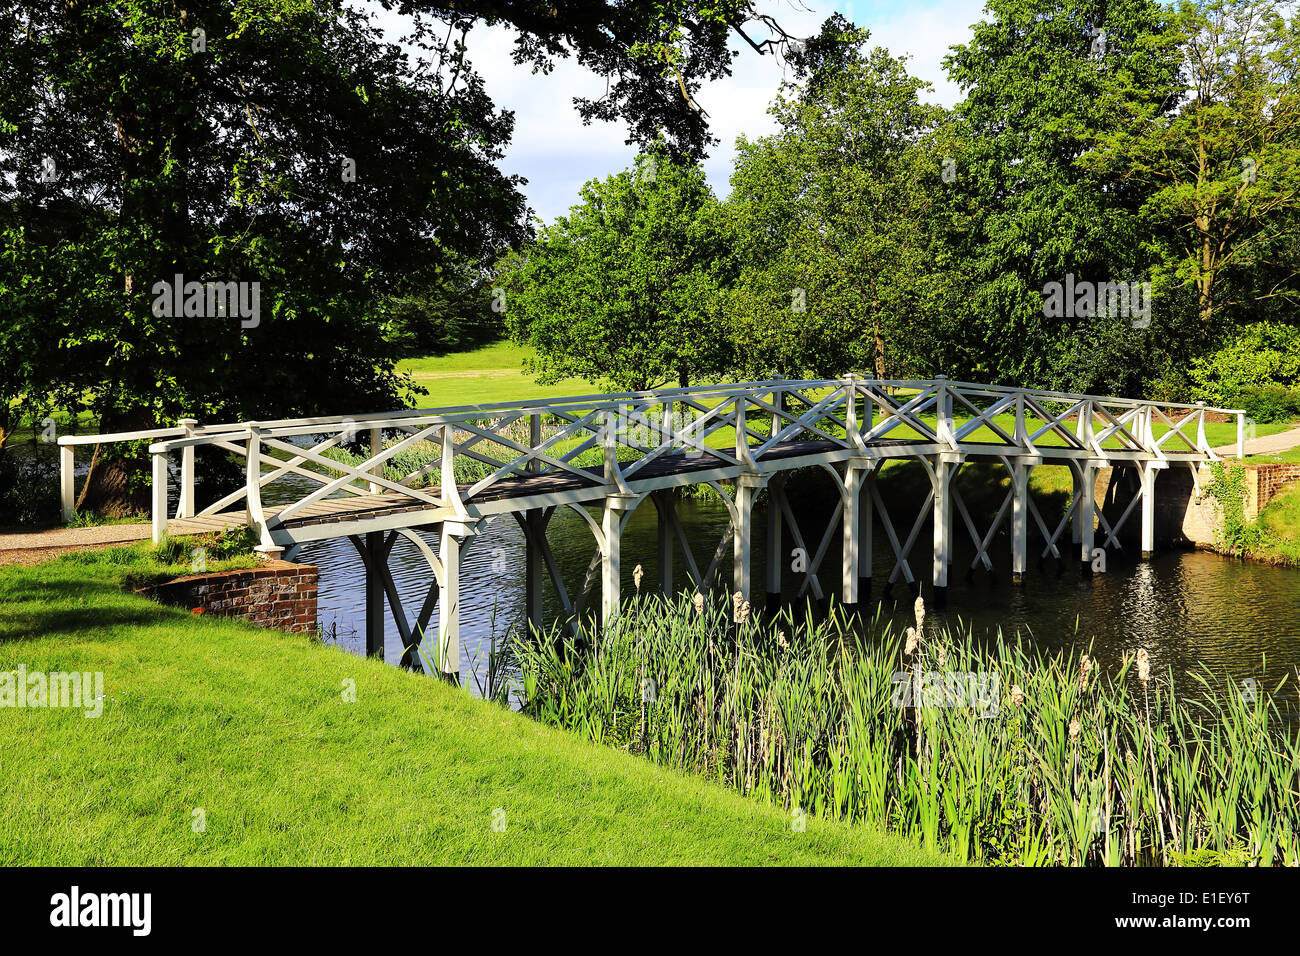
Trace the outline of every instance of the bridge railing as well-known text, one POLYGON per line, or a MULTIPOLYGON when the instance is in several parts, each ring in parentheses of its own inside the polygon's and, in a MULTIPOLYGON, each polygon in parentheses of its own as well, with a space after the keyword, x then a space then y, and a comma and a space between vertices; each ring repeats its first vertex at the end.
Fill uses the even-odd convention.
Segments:
POLYGON ((463 515, 477 500, 509 494, 520 479, 552 478, 552 487, 595 484, 626 493, 652 477, 668 456, 690 456, 702 470, 711 467, 761 473, 800 442, 817 442, 820 449, 867 455, 874 443, 901 442, 936 450, 1129 459, 1203 459, 1216 457, 1206 437, 1207 414, 1237 416, 1239 456, 1244 449, 1244 411, 931 379, 894 381, 848 375, 842 379, 766 381, 520 402, 203 426, 186 419, 173 428, 119 434, 61 437, 63 506, 69 516, 73 497, 73 449, 79 445, 147 439, 152 460, 152 514, 155 539, 165 533, 169 516, 168 485, 171 458, 180 456, 179 500, 172 515, 182 518, 227 513, 243 506, 248 524, 258 527, 267 546, 274 528, 319 512, 338 497, 384 496, 387 505, 442 509, 463 515), (211 447, 243 461, 243 485, 195 509, 195 449, 211 447))

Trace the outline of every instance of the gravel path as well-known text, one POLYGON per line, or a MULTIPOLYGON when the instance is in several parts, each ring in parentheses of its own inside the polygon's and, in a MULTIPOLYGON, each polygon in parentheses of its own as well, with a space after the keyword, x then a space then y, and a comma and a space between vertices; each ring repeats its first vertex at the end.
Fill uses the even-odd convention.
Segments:
MULTIPOLYGON (((1274 454, 1286 451, 1300 445, 1300 426, 1288 430, 1245 441, 1245 452, 1246 456, 1261 454, 1274 454)), ((1217 453, 1225 456, 1232 457, 1236 455, 1236 442, 1232 444, 1222 446, 1212 449, 1217 453)))

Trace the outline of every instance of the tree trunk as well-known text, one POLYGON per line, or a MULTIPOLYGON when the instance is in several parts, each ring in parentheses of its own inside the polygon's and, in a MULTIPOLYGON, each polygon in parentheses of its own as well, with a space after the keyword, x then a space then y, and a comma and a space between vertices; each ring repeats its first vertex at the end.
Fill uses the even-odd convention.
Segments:
MULTIPOLYGON (((148 456, 142 453, 122 455, 126 449, 121 446, 97 446, 81 493, 76 502, 77 511, 91 511, 106 517, 125 517, 146 513, 150 505, 149 469, 148 456)), ((101 433, 139 430, 156 427, 150 416, 143 408, 125 413, 106 414, 101 422, 101 433)))

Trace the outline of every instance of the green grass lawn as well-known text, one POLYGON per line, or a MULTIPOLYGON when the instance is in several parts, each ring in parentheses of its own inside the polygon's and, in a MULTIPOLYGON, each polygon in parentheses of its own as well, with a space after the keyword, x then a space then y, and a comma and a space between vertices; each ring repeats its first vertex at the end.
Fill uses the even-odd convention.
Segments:
MULTIPOLYGON (((1256 465, 1261 464, 1294 463, 1300 462, 1300 446, 1280 453, 1251 455, 1244 458, 1242 463, 1256 465)), ((1257 426, 1261 429, 1272 426, 1257 426)), ((1271 430, 1263 434, 1272 434, 1271 430)))
POLYGON ((431 408, 560 397, 595 393, 601 390, 580 379, 569 379, 553 385, 540 385, 522 369, 524 361, 533 354, 532 349, 506 341, 500 341, 469 351, 437 356, 408 358, 399 364, 399 370, 411 373, 415 383, 430 393, 417 399, 418 406, 431 408))
POLYGON ((117 560, 70 558, 32 567, 0 569, 0 671, 103 671, 106 700, 97 720, 70 709, 0 709, 0 745, 5 755, 0 784, 0 864, 116 865, 233 864, 935 864, 947 862, 902 840, 862 828, 808 819, 805 832, 794 832, 789 815, 705 781, 664 770, 623 752, 585 743, 433 680, 294 636, 157 606, 122 590, 124 574, 150 562, 144 550, 117 560), (355 703, 342 699, 347 682, 355 682, 355 703), (193 829, 200 809, 207 825, 203 833, 193 829))

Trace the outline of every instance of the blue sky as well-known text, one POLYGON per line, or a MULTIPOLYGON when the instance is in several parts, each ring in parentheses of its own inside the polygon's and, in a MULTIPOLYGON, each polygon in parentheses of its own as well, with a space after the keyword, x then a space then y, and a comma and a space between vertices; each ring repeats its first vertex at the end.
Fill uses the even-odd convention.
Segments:
MULTIPOLYGON (((471 59, 497 106, 516 111, 516 129, 502 168, 529 180, 524 191, 537 216, 548 223, 575 203, 581 184, 629 166, 635 150, 623 143, 627 132, 621 124, 597 123, 585 127, 572 104, 573 96, 600 96, 605 81, 569 61, 560 61, 550 76, 533 76, 527 68, 515 66, 510 59, 512 36, 505 28, 474 28, 468 42, 471 59)), ((873 43, 911 57, 910 72, 935 85, 930 99, 949 106, 956 101, 960 92, 944 79, 941 61, 950 46, 969 39, 971 25, 980 19, 984 0, 896 0, 892 2, 860 0, 759 0, 760 9, 775 16, 792 35, 811 35, 835 9, 871 31, 873 43)), ((783 78, 781 63, 744 48, 728 78, 704 86, 697 99, 710 115, 711 129, 720 142, 704 165, 711 184, 720 197, 727 195, 735 139, 741 133, 754 138, 774 128, 766 111, 783 78)))

